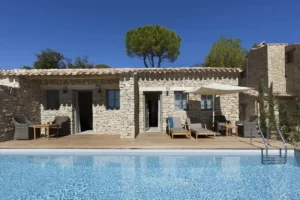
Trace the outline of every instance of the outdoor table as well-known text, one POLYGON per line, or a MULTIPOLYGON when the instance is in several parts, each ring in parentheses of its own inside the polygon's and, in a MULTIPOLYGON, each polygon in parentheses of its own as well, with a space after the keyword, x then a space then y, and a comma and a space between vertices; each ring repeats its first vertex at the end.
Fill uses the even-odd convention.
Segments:
POLYGON ((39 129, 45 128, 45 134, 46 134, 48 139, 49 139, 50 133, 50 128, 55 128, 57 129, 56 136, 57 138, 58 136, 58 130, 59 132, 58 125, 56 124, 43 124, 39 125, 33 125, 34 133, 34 139, 36 139, 36 129, 41 128, 39 129))
POLYGON ((235 129, 235 134, 237 138, 238 134, 238 126, 232 124, 230 125, 226 123, 219 123, 220 126, 225 128, 226 132, 226 137, 228 137, 228 130, 231 129, 235 129))

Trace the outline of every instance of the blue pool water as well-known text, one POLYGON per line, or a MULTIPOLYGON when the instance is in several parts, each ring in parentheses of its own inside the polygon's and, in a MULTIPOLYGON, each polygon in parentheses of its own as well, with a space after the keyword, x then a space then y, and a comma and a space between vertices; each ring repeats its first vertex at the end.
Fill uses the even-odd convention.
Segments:
POLYGON ((13 155, 0 155, 0 199, 24 200, 31 199, 103 199, 107 200, 128 199, 148 199, 152 200, 171 199, 251 199, 255 200, 264 199, 300 199, 300 167, 294 157, 289 157, 288 164, 280 165, 262 165, 260 156, 218 156, 214 155, 208 156, 155 156, 137 156, 80 156, 64 155, 51 156, 33 155, 29 156, 13 155))

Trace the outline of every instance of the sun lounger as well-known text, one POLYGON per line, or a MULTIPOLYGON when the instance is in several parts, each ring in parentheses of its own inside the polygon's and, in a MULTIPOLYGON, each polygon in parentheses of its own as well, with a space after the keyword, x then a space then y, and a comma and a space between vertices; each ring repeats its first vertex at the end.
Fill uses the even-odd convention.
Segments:
POLYGON ((172 140, 174 137, 174 135, 184 135, 189 138, 191 138, 191 135, 189 131, 183 128, 185 125, 181 123, 181 121, 179 117, 168 117, 167 120, 167 133, 171 136, 172 140))
POLYGON ((215 139, 215 132, 212 131, 206 128, 206 126, 202 127, 204 126, 195 118, 187 118, 186 122, 188 130, 192 133, 190 134, 195 134, 196 138, 197 139, 198 139, 198 135, 210 136, 214 136, 215 139))

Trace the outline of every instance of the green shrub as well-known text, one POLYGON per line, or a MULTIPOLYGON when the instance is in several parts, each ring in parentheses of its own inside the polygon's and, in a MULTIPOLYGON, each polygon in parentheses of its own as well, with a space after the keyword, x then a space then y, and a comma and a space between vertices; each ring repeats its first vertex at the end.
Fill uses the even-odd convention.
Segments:
POLYGON ((289 133, 285 133, 284 136, 286 140, 286 142, 287 142, 294 145, 300 146, 300 133, 298 132, 287 132, 289 133))
POLYGON ((264 90, 264 86, 263 79, 261 79, 259 87, 259 95, 258 100, 259 104, 260 120, 259 118, 260 127, 265 137, 267 136, 267 125, 266 121, 267 117, 265 109, 265 99, 264 94, 265 96, 264 90))

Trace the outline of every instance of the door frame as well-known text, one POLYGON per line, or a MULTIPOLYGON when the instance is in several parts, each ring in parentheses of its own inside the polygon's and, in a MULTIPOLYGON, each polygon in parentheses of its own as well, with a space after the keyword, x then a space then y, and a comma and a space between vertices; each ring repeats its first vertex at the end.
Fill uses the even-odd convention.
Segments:
POLYGON ((144 132, 148 131, 150 128, 150 119, 148 116, 148 127, 146 127, 147 123, 146 124, 147 107, 147 100, 146 95, 150 93, 156 93, 158 96, 158 112, 157 110, 158 118, 158 131, 161 131, 162 129, 162 91, 145 91, 143 92, 144 102, 144 132))
POLYGON ((158 100, 158 131, 162 131, 162 94, 161 92, 157 95, 159 95, 158 100))
MULTIPOLYGON (((92 118, 93 116, 93 90, 89 89, 76 89, 78 90, 73 90, 73 104, 74 122, 74 134, 77 133, 81 133, 80 115, 80 111, 79 102, 78 93, 81 92, 91 92, 92 98, 92 105, 91 103, 92 109, 92 118)), ((92 122, 92 127, 94 127, 94 118, 92 122)))
POLYGON ((147 106, 148 104, 146 99, 146 95, 144 92, 143 96, 144 94, 144 132, 148 131, 150 128, 150 119, 149 115, 148 106, 147 106))

